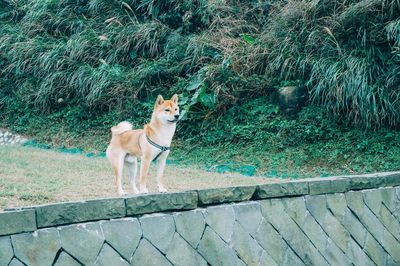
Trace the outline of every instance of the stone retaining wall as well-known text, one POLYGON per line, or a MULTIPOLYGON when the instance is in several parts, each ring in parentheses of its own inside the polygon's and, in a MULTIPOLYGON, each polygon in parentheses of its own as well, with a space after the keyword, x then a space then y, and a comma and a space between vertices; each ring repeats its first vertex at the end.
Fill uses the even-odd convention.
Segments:
POLYGON ((0 214, 0 265, 236 265, 400 265, 400 171, 371 175, 313 179, 255 186, 203 190, 175 193, 133 196, 129 197, 53 204, 7 210, 0 214))

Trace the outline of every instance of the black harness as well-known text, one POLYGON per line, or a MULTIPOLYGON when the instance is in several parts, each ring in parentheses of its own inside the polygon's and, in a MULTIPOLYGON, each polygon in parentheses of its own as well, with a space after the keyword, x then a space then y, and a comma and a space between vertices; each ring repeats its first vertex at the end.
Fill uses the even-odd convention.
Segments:
POLYGON ((170 147, 162 146, 154 142, 145 134, 147 140, 150 144, 158 149, 160 149, 160 151, 157 156, 152 160, 155 161, 156 161, 163 152, 170 150, 170 147))

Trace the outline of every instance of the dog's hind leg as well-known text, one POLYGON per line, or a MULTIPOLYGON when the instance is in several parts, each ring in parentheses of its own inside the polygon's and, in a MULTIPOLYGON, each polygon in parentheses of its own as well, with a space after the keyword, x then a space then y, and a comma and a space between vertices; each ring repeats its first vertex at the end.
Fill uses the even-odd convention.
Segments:
POLYGON ((122 179, 124 162, 125 154, 123 155, 118 156, 117 163, 117 168, 115 169, 116 179, 117 190, 119 195, 123 195, 126 194, 123 189, 122 186, 122 179))
POLYGON ((107 149, 106 153, 107 157, 111 163, 113 169, 115 174, 115 180, 118 194, 120 195, 124 195, 125 193, 122 187, 122 175, 123 171, 124 159, 126 154, 122 153, 115 152, 110 149, 107 149))
POLYGON ((139 191, 136 184, 137 170, 137 158, 132 156, 127 156, 125 159, 125 165, 128 171, 128 174, 131 185, 133 189, 134 194, 139 194, 139 191))

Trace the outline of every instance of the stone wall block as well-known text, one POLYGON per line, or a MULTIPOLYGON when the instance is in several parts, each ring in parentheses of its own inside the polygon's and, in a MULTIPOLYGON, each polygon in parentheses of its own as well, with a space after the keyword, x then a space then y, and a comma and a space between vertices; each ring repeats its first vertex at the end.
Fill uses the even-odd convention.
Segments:
POLYGON ((351 260, 348 258, 347 253, 347 246, 346 249, 346 253, 343 252, 332 239, 328 237, 327 242, 325 247, 317 247, 322 249, 321 252, 323 254, 324 258, 326 258, 330 265, 351 265, 351 260))
POLYGON ((61 247, 60 242, 59 236, 56 228, 50 228, 38 230, 32 233, 24 233, 11 236, 12 242, 15 252, 15 256, 20 260, 27 265, 51 265, 55 258, 57 253, 61 247))
POLYGON ((371 266, 376 265, 369 257, 365 252, 354 240, 351 240, 348 248, 348 252, 346 254, 354 265, 360 265, 371 266))
POLYGON ((100 226, 99 221, 94 223, 89 223, 77 224, 66 226, 58 227, 61 243, 63 249, 70 254, 75 258, 81 263, 85 265, 93 265, 96 259, 98 254, 102 247, 105 239, 100 226))
POLYGON ((125 260, 129 261, 137 247, 142 236, 142 230, 138 221, 136 218, 125 218, 123 219, 119 219, 108 221, 101 221, 100 224, 106 241, 115 249, 122 255, 125 260))
POLYGON ((301 227, 303 231, 315 246, 323 251, 324 251, 327 244, 329 238, 322 228, 312 216, 309 212, 307 212, 308 214, 305 219, 304 223, 301 227))
POLYGON ((343 218, 342 223, 342 224, 359 245, 362 247, 364 246, 366 239, 368 233, 366 229, 361 223, 355 215, 349 210, 351 209, 347 209, 343 218))
POLYGON ((233 233, 233 229, 235 221, 235 214, 232 205, 222 205, 220 206, 215 206, 209 207, 205 210, 204 214, 206 223, 226 242, 229 243, 231 239, 233 233))
POLYGON ((287 196, 296 196, 309 194, 308 182, 304 181, 288 181, 290 182, 285 182, 268 184, 258 185, 255 193, 253 197, 255 199, 264 199, 280 197, 287 196))
POLYGON ((362 192, 364 202, 368 208, 384 226, 399 242, 400 240, 400 223, 387 207, 383 203, 383 197, 381 191, 385 189, 374 189, 376 190, 366 191, 362 192))
POLYGON ((328 209, 327 208, 327 200, 326 195, 318 195, 316 196, 307 196, 305 197, 307 209, 318 223, 322 226, 324 225, 325 217, 327 213, 328 209))
POLYGON ((111 247, 106 243, 105 243, 100 251, 100 252, 94 264, 94 265, 99 266, 110 266, 108 265, 117 266, 128 266, 130 265, 126 260, 121 257, 119 253, 118 253, 111 247))
POLYGON ((197 249, 204 259, 211 265, 225 265, 227 266, 236 265, 239 260, 234 250, 215 233, 210 227, 206 226, 206 228, 202 238, 197 249))
MULTIPOLYGON (((394 214, 394 213, 397 207, 398 209, 400 205, 400 200, 396 195, 396 188, 394 188, 388 187, 390 188, 379 189, 379 190, 381 194, 382 203, 394 214)), ((398 219, 399 220, 400 222, 400 219, 398 219)))
POLYGON ((25 232, 31 232, 37 229, 36 221, 35 210, 31 209, 22 209, 24 210, 8 211, 0 213, 0 235, 8 235, 25 232))
POLYGON ((154 246, 164 254, 166 254, 175 234, 175 224, 172 215, 166 214, 152 214, 150 215, 145 215, 139 219, 143 233, 143 237, 147 239, 154 246))
POLYGON ((244 201, 251 199, 256 189, 256 186, 239 186, 241 187, 220 188, 210 189, 198 190, 199 202, 200 205, 205 205, 219 203, 237 202, 244 201))
POLYGON ((305 264, 316 265, 328 265, 328 263, 319 252, 299 227, 290 217, 285 211, 283 203, 278 199, 274 199, 268 200, 261 201, 261 208, 264 218, 270 222, 274 226, 283 238, 296 253, 301 259, 305 264))
POLYGON ((361 193, 364 203, 368 206, 371 211, 375 213, 379 213, 379 211, 382 205, 382 195, 380 191, 383 189, 369 189, 367 190, 363 190, 361 193))
POLYGON ((396 186, 400 186, 400 172, 386 172, 388 173, 383 173, 384 177, 385 175, 385 184, 387 187, 392 186, 392 187, 396 186))
POLYGON ((358 217, 362 217, 363 215, 364 208, 364 204, 361 192, 357 191, 350 191, 346 193, 345 192, 345 196, 348 208, 352 210, 353 212, 357 214, 358 217))
POLYGON ((326 195, 327 203, 327 207, 340 222, 343 218, 345 214, 347 207, 347 205, 345 197, 343 193, 334 193, 336 194, 332 194, 326 195))
POLYGON ((24 264, 19 260, 17 258, 13 258, 12 261, 7 265, 10 266, 25 266, 25 264, 24 264))
POLYGON ((172 193, 157 194, 141 195, 130 197, 125 199, 127 215, 130 216, 149 213, 168 211, 181 210, 188 210, 197 208, 198 198, 197 193, 193 191, 188 192, 172 193))
POLYGON ((9 236, 4 236, 6 237, 0 237, 0 265, 8 265, 13 257, 14 255, 13 249, 11 244, 11 240, 9 236))
POLYGON ((386 263, 388 254, 385 251, 382 247, 374 238, 371 234, 367 234, 367 235, 364 248, 363 248, 366 253, 373 260, 375 264, 380 265, 387 265, 386 263))
POLYGON ((175 220, 176 230, 193 248, 197 247, 205 228, 205 219, 201 210, 193 210, 191 211, 177 212, 173 214, 174 220, 175 220))
POLYGON ((285 257, 286 251, 289 247, 282 237, 275 229, 270 223, 263 219, 259 227, 257 232, 255 233, 254 237, 261 247, 269 253, 275 262, 279 265, 283 265, 285 257))
POLYGON ((325 218, 324 224, 323 224, 325 231, 328 235, 343 252, 346 252, 350 239, 350 234, 337 219, 329 212, 328 212, 325 218))
POLYGON ((101 199, 97 200, 94 200, 78 202, 62 203, 37 206, 36 211, 38 227, 45 227, 75 223, 87 221, 124 217, 126 214, 124 199, 101 199))
POLYGON ((171 244, 166 256, 169 261, 175 265, 180 266, 195 265, 202 266, 206 266, 207 262, 203 258, 203 257, 188 244, 178 233, 175 233, 171 244))
POLYGON ((375 188, 384 187, 386 183, 386 179, 385 176, 377 175, 365 175, 363 176, 352 176, 348 177, 348 180, 349 190, 356 190, 371 189, 375 188))
POLYGON ((399 220, 396 219, 386 207, 383 204, 378 214, 379 219, 388 231, 400 242, 400 224, 399 220))
POLYGON ((55 262, 54 266, 80 266, 82 265, 78 262, 72 257, 67 253, 63 251, 64 252, 61 252, 56 262, 55 262))
POLYGON ((396 239, 395 239, 391 233, 386 230, 384 230, 383 235, 383 240, 382 244, 385 249, 389 255, 390 255, 397 264, 398 265, 400 265, 400 242, 396 239))
POLYGON ((348 180, 343 178, 339 178, 334 177, 330 178, 315 178, 309 181, 309 195, 315 195, 324 194, 337 193, 344 192, 348 191, 348 180))
POLYGON ((146 265, 169 266, 170 266, 174 265, 166 259, 162 253, 158 250, 147 240, 143 238, 140 242, 138 247, 131 261, 131 265, 139 265, 137 266, 146 265))
MULTIPOLYGON (((356 214, 362 225, 366 228, 369 233, 366 239, 370 239, 370 234, 377 240, 380 245, 384 247, 384 249, 388 251, 390 256, 396 261, 400 262, 399 252, 394 252, 400 250, 400 244, 393 236, 384 226, 380 220, 363 201, 362 192, 356 192, 352 193, 348 193, 348 203, 350 203, 351 198, 357 202, 354 205, 352 202, 352 209, 356 214)), ((371 248, 367 252, 373 252, 371 248)), ((369 241, 370 245, 373 242, 369 241)), ((375 204, 372 205, 376 208, 375 204)), ((376 193, 372 195, 377 195, 376 193)))
MULTIPOLYGON (((302 196, 301 198, 295 198, 285 199, 284 202, 285 208, 290 217, 295 221, 310 240, 314 246, 318 249, 321 254, 330 264, 339 265, 349 265, 350 263, 343 251, 339 249, 339 248, 325 232, 326 224, 324 219, 324 229, 317 222, 307 209, 305 204, 305 200, 302 196)), ((328 196, 334 194, 329 194, 328 196)))
POLYGON ((287 248, 285 253, 284 260, 282 264, 282 265, 295 266, 302 266, 306 265, 299 257, 291 248, 287 248))
POLYGON ((288 198, 283 198, 282 201, 284 207, 286 212, 300 227, 304 224, 306 219, 309 214, 308 210, 307 210, 304 197, 292 197, 288 198))
POLYGON ((236 251, 241 259, 247 265, 258 265, 259 261, 260 261, 263 250, 259 245, 244 229, 238 222, 235 222, 234 229, 232 239, 232 246, 236 251))
POLYGON ((241 225, 248 234, 254 235, 257 231, 260 225, 263 218, 261 214, 261 210, 260 205, 258 202, 246 202, 248 203, 243 203, 235 204, 233 207, 235 214, 236 219, 241 225))
POLYGON ((269 254, 264 250, 263 250, 260 260, 258 264, 260 266, 277 266, 280 264, 277 264, 269 254))

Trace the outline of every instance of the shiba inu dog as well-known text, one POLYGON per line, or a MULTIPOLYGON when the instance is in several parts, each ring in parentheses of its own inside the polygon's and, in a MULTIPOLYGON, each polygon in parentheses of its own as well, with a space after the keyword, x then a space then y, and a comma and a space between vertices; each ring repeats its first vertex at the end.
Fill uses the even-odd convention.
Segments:
POLYGON ((122 185, 122 175, 124 166, 128 168, 128 174, 134 193, 148 193, 147 182, 148 171, 152 160, 157 161, 157 184, 159 192, 168 192, 163 184, 163 175, 166 163, 166 159, 170 152, 170 147, 176 128, 176 123, 179 118, 178 96, 176 94, 169 100, 164 100, 160 94, 155 103, 151 121, 145 125, 143 129, 132 129, 132 125, 128 122, 122 122, 111 128, 112 136, 111 141, 106 152, 107 157, 111 164, 115 174, 117 191, 119 195, 125 194, 122 185), (139 183, 139 191, 136 184, 138 157, 141 161, 139 183))

